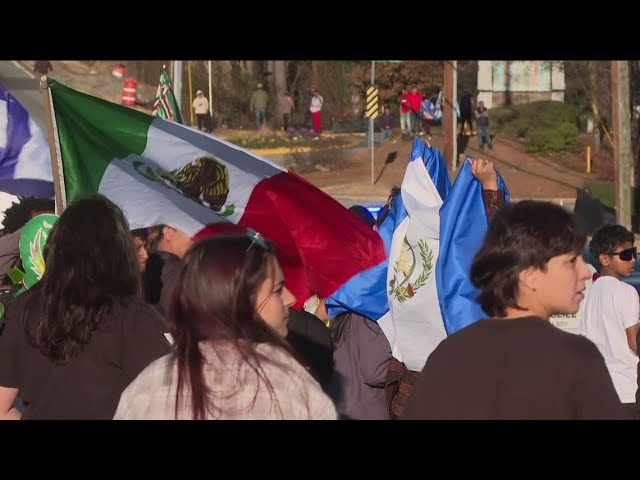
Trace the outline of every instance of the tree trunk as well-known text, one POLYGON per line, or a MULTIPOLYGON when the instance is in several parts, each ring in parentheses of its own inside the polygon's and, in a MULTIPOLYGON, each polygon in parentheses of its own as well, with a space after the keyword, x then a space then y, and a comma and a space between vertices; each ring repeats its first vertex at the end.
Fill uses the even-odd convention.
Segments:
POLYGON ((273 73, 275 92, 278 95, 280 95, 287 91, 287 78, 286 61, 279 60, 272 63, 274 68, 273 73))
POLYGON ((511 62, 506 60, 505 65, 505 106, 511 106, 512 102, 511 87, 511 76, 510 72, 511 62))
POLYGON ((265 90, 271 95, 274 89, 274 66, 276 62, 272 60, 265 62, 263 71, 261 81, 264 85, 265 90))
POLYGON ((273 61, 273 75, 272 75, 274 86, 272 104, 275 106, 274 111, 277 116, 277 120, 276 124, 280 126, 280 121, 283 117, 280 105, 280 99, 287 90, 287 61, 273 61))
POLYGON ((313 61, 311 62, 312 74, 311 78, 312 84, 312 85, 316 87, 317 89, 319 77, 320 63, 319 61, 313 61))

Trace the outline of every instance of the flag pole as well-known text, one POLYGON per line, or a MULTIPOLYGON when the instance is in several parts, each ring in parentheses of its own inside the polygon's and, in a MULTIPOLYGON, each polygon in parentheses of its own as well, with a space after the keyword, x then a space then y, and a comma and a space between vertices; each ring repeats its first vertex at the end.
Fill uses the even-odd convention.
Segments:
POLYGON ((66 198, 64 184, 63 168, 57 142, 55 120, 53 113, 52 99, 47 76, 43 75, 40 79, 41 94, 43 95, 45 113, 47 124, 47 132, 52 166, 55 196, 55 212, 59 216, 66 207, 66 198))
POLYGON ((194 126, 194 111, 192 107, 193 101, 192 75, 192 63, 193 62, 189 61, 188 66, 188 74, 189 90, 189 94, 190 116, 190 126, 194 126))
POLYGON ((209 104, 209 112, 210 120, 209 118, 210 123, 209 125, 211 131, 213 128, 213 112, 212 107, 213 103, 212 92, 212 64, 210 60, 208 62, 208 76, 209 98, 208 96, 209 104))

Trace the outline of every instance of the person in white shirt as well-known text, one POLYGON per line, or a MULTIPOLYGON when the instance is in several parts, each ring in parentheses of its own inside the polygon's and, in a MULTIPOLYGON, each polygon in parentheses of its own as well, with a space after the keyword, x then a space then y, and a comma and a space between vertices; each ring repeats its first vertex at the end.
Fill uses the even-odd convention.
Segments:
POLYGON ((197 118, 198 129, 202 131, 204 126, 204 130, 210 134, 211 130, 209 118, 209 102, 207 98, 203 94, 202 90, 197 90, 196 97, 193 102, 192 106, 194 109, 195 114, 197 118))
POLYGON ((318 133, 322 132, 321 131, 321 111, 323 104, 323 97, 319 93, 317 89, 313 89, 313 96, 311 100, 310 109, 313 125, 313 130, 318 133))
POLYGON ((586 297, 584 311, 578 327, 580 333, 594 342, 597 346, 604 358, 618 395, 622 403, 630 404, 634 411, 637 386, 637 371, 638 361, 636 337, 639 329, 640 305, 638 294, 634 287, 621 281, 621 278, 630 276, 635 270, 637 251, 634 245, 634 234, 620 225, 607 225, 596 231, 589 245, 591 254, 597 259, 601 266, 600 276, 595 280, 586 297))

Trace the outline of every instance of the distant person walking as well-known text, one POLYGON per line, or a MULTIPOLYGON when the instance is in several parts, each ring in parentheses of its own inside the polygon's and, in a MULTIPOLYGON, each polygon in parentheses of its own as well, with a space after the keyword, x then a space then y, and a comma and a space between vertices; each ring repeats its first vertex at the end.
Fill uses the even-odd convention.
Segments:
POLYGON ((209 133, 211 132, 211 128, 209 112, 209 101, 204 95, 202 90, 197 90, 195 99, 192 104, 197 120, 198 129, 202 131, 203 130, 209 133))
POLYGON ((48 73, 53 71, 53 67, 50 61, 36 61, 33 68, 33 72, 42 75, 47 75, 48 73))
POLYGON ((252 94, 250 102, 250 108, 251 112, 255 113, 256 119, 256 126, 259 131, 261 127, 265 122, 266 120, 266 112, 268 101, 268 95, 263 88, 263 84, 259 83, 256 90, 252 94))
POLYGON ((309 110, 310 109, 313 126, 313 130, 319 134, 321 130, 321 111, 323 104, 323 97, 319 93, 317 89, 314 89, 309 110))
POLYGON ((283 130, 288 130, 290 121, 292 112, 294 108, 294 104, 291 96, 288 92, 284 92, 279 99, 279 108, 282 116, 283 126, 283 130))
POLYGON ((483 150, 485 144, 488 146, 489 150, 493 150, 492 140, 489 131, 489 122, 488 109, 484 105, 484 101, 479 101, 478 106, 476 110, 478 137, 479 148, 483 150))
POLYGON ((412 130, 411 125, 411 110, 409 105, 408 96, 409 94, 406 88, 403 87, 399 96, 400 113, 400 117, 401 135, 410 135, 412 130))

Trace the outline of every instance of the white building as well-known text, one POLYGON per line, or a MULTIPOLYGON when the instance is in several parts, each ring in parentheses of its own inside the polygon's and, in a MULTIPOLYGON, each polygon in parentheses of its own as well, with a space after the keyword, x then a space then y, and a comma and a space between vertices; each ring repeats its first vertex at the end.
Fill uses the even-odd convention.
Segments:
POLYGON ((563 63, 559 61, 478 61, 478 96, 477 101, 484 101, 486 108, 494 108, 504 105, 509 96, 512 104, 519 104, 547 100, 564 102, 565 81, 563 63))

